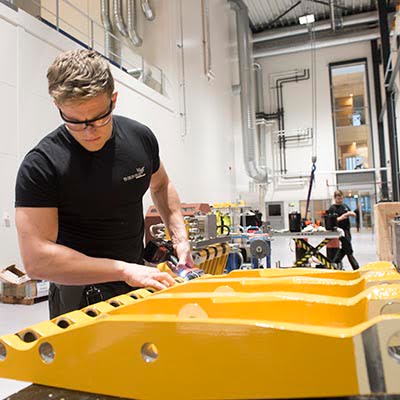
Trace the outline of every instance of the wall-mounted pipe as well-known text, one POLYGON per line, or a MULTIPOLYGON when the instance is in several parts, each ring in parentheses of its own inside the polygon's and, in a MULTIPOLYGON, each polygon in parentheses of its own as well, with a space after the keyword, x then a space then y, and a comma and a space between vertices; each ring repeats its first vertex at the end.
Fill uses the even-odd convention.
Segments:
POLYGON ((257 134, 255 120, 255 106, 253 74, 253 66, 252 47, 250 41, 250 37, 248 9, 242 0, 229 0, 231 6, 234 10, 236 14, 236 23, 238 47, 239 71, 241 90, 241 110, 242 128, 243 150, 244 161, 246 173, 258 183, 267 183, 267 172, 266 168, 260 166, 256 156, 257 134))
MULTIPOLYGON (((254 63, 255 82, 256 94, 256 114, 264 113, 264 102, 263 87, 262 68, 260 64, 254 63)), ((266 124, 257 125, 259 148, 259 158, 260 166, 266 168, 266 124)))
MULTIPOLYGON (((357 42, 373 40, 379 38, 379 33, 377 29, 371 29, 354 35, 354 33, 337 37, 330 39, 319 40, 317 39, 314 45, 316 49, 349 44, 357 42)), ((296 45, 287 47, 271 48, 262 48, 254 50, 254 58, 259 58, 279 55, 286 54, 303 51, 309 51, 311 48, 311 42, 307 42, 296 45)))
POLYGON ((137 31, 137 5, 136 0, 126 0, 126 4, 127 26, 127 30, 129 39, 134 46, 139 47, 141 46, 143 41, 141 37, 139 35, 137 31))
POLYGON ((105 56, 109 59, 118 63, 120 63, 120 48, 119 43, 114 35, 114 32, 110 17, 110 11, 109 13, 110 7, 109 0, 100 0, 101 18, 102 23, 105 33, 104 44, 105 52, 105 56))
POLYGON ((147 20, 152 21, 155 19, 155 13, 151 7, 149 1, 150 0, 141 0, 141 4, 142 10, 144 15, 147 20))
POLYGON ((122 0, 113 0, 113 21, 116 27, 122 36, 127 37, 129 37, 127 28, 123 19, 122 12, 122 0))
POLYGON ((209 0, 201 0, 202 12, 202 19, 203 41, 204 64, 205 74, 209 82, 216 77, 215 76, 212 70, 211 52, 210 33, 210 25, 209 4, 209 0))
MULTIPOLYGON (((253 36, 252 42, 256 43, 273 40, 305 34, 307 34, 309 31, 308 27, 304 26, 299 26, 297 27, 293 27, 273 29, 255 34, 253 36)), ((377 12, 365 12, 367 13, 356 14, 358 15, 348 16, 344 17, 342 23, 342 27, 348 27, 363 24, 378 22, 378 16, 377 12)), ((317 32, 331 29, 331 22, 327 22, 321 21, 313 24, 313 31, 317 32)))

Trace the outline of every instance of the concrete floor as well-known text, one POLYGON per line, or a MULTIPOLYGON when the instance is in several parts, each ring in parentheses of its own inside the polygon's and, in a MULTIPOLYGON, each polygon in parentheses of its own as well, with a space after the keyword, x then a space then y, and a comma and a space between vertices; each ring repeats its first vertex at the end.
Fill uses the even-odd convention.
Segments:
MULTIPOLYGON (((29 306, 0 304, 0 336, 4 334, 16 332, 23 328, 48 318, 47 301, 29 306)), ((376 252, 375 239, 372 231, 365 231, 360 233, 353 232, 353 244, 355 255, 361 266, 369 262, 377 260, 376 252)), ((272 243, 272 266, 279 260, 282 267, 292 265, 295 258, 293 244, 290 239, 284 238, 277 238, 272 243)), ((5 399, 10 395, 29 385, 28 383, 19 382, 0 378, 0 399, 5 399)), ((351 269, 346 258, 343 262, 345 269, 351 269)), ((316 244, 311 241, 312 244, 316 244)))

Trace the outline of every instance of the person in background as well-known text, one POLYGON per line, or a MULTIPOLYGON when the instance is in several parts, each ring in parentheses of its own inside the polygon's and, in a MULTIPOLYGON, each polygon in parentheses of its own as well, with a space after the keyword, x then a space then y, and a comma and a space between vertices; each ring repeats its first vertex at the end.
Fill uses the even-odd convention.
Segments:
POLYGON ((337 263, 341 263, 345 255, 348 259, 354 271, 355 270, 359 269, 359 265, 353 254, 353 250, 351 240, 351 234, 350 229, 351 227, 349 217, 356 217, 356 214, 343 202, 344 198, 342 190, 336 190, 334 193, 334 199, 335 203, 329 208, 328 213, 335 213, 339 216, 337 217, 338 227, 344 231, 344 235, 340 239, 341 243, 341 247, 334 258, 333 262, 337 263))
POLYGON ((355 215, 356 226, 357 232, 360 232, 360 218, 361 208, 361 204, 358 204, 354 211, 355 215))
POLYGON ((59 55, 48 69, 48 90, 64 123, 42 139, 25 157, 19 169, 16 184, 16 223, 22 260, 30 278, 50 280, 49 304, 50 318, 128 292, 138 287, 152 287, 159 291, 174 285, 175 281, 169 274, 143 265, 143 242, 144 224, 142 199, 149 187, 152 198, 168 230, 181 265, 194 267, 178 196, 159 157, 158 143, 152 131, 137 121, 113 114, 118 95, 114 88, 114 80, 107 62, 93 50, 74 50, 59 55))

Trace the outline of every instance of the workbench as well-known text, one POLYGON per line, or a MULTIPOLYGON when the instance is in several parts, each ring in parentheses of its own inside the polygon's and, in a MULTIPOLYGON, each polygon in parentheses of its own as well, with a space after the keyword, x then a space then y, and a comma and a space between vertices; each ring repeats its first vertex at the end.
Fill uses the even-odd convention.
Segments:
MULTIPOLYGON (((36 385, 32 385, 7 398, 7 400, 127 400, 118 397, 114 397, 85 393, 63 389, 53 388, 46 386, 36 385)), ((376 394, 377 395, 344 397, 334 397, 314 398, 314 400, 400 400, 400 395, 376 394)))
POLYGON ((296 247, 301 249, 301 255, 298 255, 296 250, 296 261, 294 266, 299 267, 304 267, 308 262, 311 257, 316 257, 325 268, 336 269, 332 261, 319 251, 328 244, 332 240, 341 238, 341 230, 337 230, 335 231, 300 232, 281 232, 271 231, 271 237, 287 237, 293 239, 296 245, 296 247), (315 247, 308 242, 308 239, 317 238, 321 240, 315 247))

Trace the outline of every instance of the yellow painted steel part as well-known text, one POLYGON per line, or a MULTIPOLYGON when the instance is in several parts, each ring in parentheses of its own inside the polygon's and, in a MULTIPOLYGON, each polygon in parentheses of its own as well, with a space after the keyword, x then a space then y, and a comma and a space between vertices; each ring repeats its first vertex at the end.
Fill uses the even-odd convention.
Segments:
POLYGON ((221 276, 207 276, 155 293, 143 288, 64 315, 54 320, 39 323, 17 333, 0 337, 0 376, 52 386, 132 399, 241 399, 330 397, 364 395, 379 392, 400 393, 400 276, 390 263, 376 263, 354 272, 306 269, 259 270, 241 271, 221 276))

